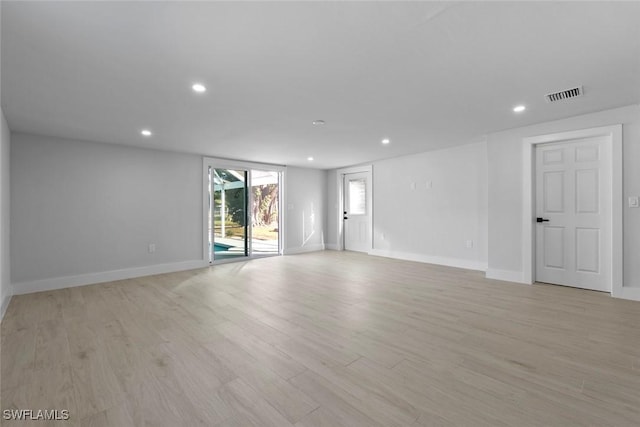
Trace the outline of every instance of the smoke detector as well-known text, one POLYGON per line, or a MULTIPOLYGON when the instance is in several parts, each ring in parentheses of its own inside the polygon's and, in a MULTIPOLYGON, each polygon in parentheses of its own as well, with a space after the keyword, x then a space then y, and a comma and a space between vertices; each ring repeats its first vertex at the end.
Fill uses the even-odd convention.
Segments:
POLYGON ((577 97, 584 95, 584 91, 582 86, 576 87, 548 94, 545 95, 545 99, 549 102, 555 102, 577 97))

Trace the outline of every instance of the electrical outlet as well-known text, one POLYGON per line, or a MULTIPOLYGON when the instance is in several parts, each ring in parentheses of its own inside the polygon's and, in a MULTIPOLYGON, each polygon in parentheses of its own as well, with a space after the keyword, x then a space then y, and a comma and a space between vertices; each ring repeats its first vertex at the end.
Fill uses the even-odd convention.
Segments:
POLYGON ((156 249, 156 245, 154 243, 150 243, 148 246, 148 252, 151 253, 155 253, 156 249))

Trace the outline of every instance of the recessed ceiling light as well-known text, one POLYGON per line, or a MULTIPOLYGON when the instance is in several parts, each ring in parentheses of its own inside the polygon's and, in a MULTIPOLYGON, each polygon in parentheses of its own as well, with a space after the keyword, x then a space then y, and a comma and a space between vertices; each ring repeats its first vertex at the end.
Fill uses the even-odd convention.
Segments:
POLYGON ((313 123, 313 125, 324 125, 325 123, 325 121, 323 120, 315 120, 311 123, 313 123))
POLYGON ((192 85, 193 92, 194 91, 198 93, 202 93, 206 91, 207 90, 205 86, 204 85, 199 83, 196 83, 192 85))
POLYGON ((146 137, 150 137, 152 134, 152 132, 151 131, 147 129, 143 129, 141 132, 142 135, 146 137))
POLYGON ((527 108, 523 105, 519 105, 515 107, 514 106, 513 111, 517 113, 522 112, 527 108))
POLYGON ((390 143, 390 139, 386 138, 385 138, 381 140, 382 144, 388 144, 390 143))
POLYGON ((313 161, 314 159, 314 158, 310 156, 306 159, 309 161, 313 161))

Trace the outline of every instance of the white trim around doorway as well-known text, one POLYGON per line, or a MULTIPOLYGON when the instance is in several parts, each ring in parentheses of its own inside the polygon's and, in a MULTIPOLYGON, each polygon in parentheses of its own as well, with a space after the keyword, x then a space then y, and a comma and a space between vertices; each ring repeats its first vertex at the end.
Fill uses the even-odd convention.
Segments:
POLYGON ((373 209, 373 166, 371 164, 337 169, 336 172, 336 189, 338 197, 338 208, 336 212, 337 226, 336 246, 329 248, 341 251, 344 250, 343 218, 344 206, 344 197, 343 190, 344 174, 367 172, 367 180, 368 178, 370 192, 367 203, 367 209, 371 214, 369 218, 369 235, 370 239, 368 253, 370 253, 373 249, 373 218, 374 214, 373 209))
POLYGON ((612 154, 611 206, 612 220, 611 228, 612 232, 611 259, 611 295, 615 297, 629 298, 623 289, 623 243, 622 228, 623 224, 622 213, 623 200, 622 191, 623 176, 622 171, 622 124, 529 137, 523 138, 523 170, 522 233, 523 250, 522 255, 522 283, 533 284, 535 280, 535 231, 533 219, 536 215, 534 198, 535 194, 534 184, 535 180, 534 153, 536 144, 561 142, 571 140, 595 137, 608 137, 611 144, 612 154))
MULTIPOLYGON (((219 158, 203 157, 202 180, 202 223, 203 227, 202 232, 203 239, 202 244, 202 260, 209 266, 209 242, 207 232, 209 226, 208 221, 209 207, 207 202, 209 197, 208 167, 233 169, 256 170, 264 170, 278 172, 280 175, 278 212, 279 210, 279 242, 278 255, 284 254, 284 244, 286 237, 286 223, 285 219, 286 193, 285 189, 286 177, 286 166, 262 163, 242 161, 219 158)), ((219 264, 258 258, 272 255, 252 255, 250 249, 250 256, 227 260, 219 260, 214 263, 219 264)))

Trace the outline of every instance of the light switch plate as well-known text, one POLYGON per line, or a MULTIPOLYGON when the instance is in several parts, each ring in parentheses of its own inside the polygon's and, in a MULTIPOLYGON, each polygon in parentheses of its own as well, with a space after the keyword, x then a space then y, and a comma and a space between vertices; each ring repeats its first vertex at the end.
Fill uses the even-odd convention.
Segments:
POLYGON ((630 196, 628 199, 628 204, 630 208, 639 208, 640 206, 640 198, 637 196, 630 196))

